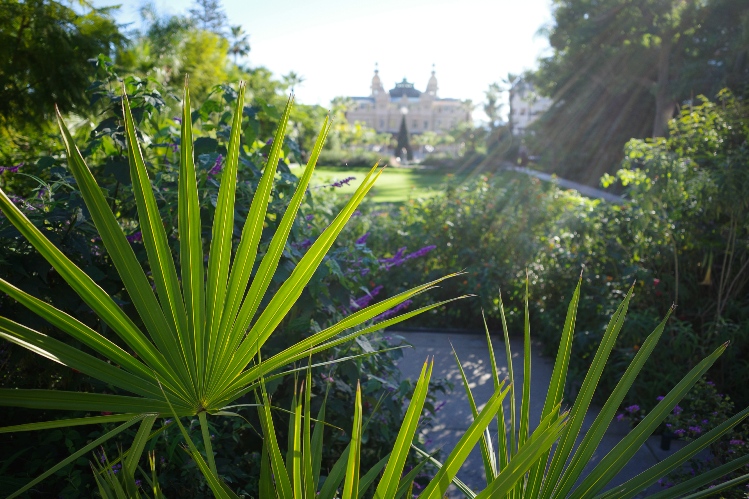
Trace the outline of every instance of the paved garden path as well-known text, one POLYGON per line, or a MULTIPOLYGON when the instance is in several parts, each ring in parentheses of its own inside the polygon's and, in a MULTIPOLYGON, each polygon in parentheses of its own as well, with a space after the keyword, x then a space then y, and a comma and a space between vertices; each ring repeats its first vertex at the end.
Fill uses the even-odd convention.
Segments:
MULTIPOLYGON (((455 389, 446 396, 440 394, 439 398, 445 402, 437 414, 432 428, 425 432, 430 451, 441 447, 445 458, 472 422, 472 416, 460 375, 453 356, 450 341, 455 348, 461 361, 477 404, 481 404, 479 410, 494 391, 485 334, 411 332, 390 332, 405 338, 415 348, 404 350, 404 356, 397 364, 404 376, 413 380, 417 379, 425 360, 433 355, 435 362, 432 379, 445 378, 453 383, 455 389)), ((538 423, 553 369, 553 360, 540 356, 540 345, 532 349, 531 408, 531 430, 538 423)), ((633 477, 666 457, 672 452, 660 450, 660 437, 651 437, 630 462, 611 483, 613 487, 633 477)), ((476 491, 485 488, 484 470, 478 445, 457 476, 476 491)), ((629 431, 628 425, 614 421, 608 430, 601 444, 588 467, 590 470, 629 431)), ((511 339, 514 373, 517 385, 521 387, 523 371, 523 341, 519 339, 511 339)), ((504 342, 493 336, 494 348, 499 368, 506 374, 507 370, 504 342)), ((598 411, 592 408, 587 417, 583 431, 593 422, 598 411)), ((454 489, 449 497, 464 497, 454 489)), ((661 490, 656 484, 651 490, 661 490)))
POLYGON ((623 198, 610 192, 599 189, 562 178, 553 175, 528 168, 515 166, 510 163, 506 162, 501 166, 505 169, 518 172, 538 178, 541 180, 554 183, 565 189, 572 189, 576 190, 585 196, 592 198, 601 199, 616 204, 621 204, 625 202, 623 198))

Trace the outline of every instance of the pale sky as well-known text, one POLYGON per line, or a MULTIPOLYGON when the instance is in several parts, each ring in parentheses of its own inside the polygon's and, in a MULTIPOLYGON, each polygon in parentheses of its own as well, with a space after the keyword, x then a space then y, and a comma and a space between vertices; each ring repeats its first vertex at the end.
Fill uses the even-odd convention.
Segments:
MULTIPOLYGON (((296 90, 297 100, 303 103, 327 106, 335 96, 368 96, 375 63, 379 63, 380 76, 387 91, 405 77, 420 90, 424 91, 434 63, 439 84, 438 96, 472 100, 479 105, 489 84, 507 77, 508 72, 517 73, 536 67, 537 58, 549 52, 548 40, 537 31, 551 22, 551 0, 385 0, 371 1, 348 0, 222 0, 230 25, 241 24, 249 35, 251 51, 247 60, 251 66, 265 66, 278 77, 294 70, 306 79, 296 90)), ((161 14, 186 13, 193 0, 153 0, 161 14)), ((137 23, 140 1, 123 1, 118 21, 137 23)), ((95 0, 97 5, 113 4, 117 1, 95 0)), ((473 117, 480 119, 483 114, 478 108, 473 117)))

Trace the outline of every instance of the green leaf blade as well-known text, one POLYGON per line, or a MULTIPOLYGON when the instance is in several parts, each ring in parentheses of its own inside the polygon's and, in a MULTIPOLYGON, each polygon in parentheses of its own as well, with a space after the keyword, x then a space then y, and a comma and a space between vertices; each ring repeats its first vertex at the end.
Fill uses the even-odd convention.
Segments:
MULTIPOLYGON (((293 210, 294 201, 297 197, 296 192, 285 213, 251 286, 250 291, 246 290, 253 266, 246 263, 255 261, 265 221, 274 179, 277 169, 293 100, 289 98, 275 134, 264 172, 254 194, 231 269, 225 307, 221 321, 221 331, 227 331, 218 347, 221 360, 236 348, 248 326, 256 309, 252 310, 253 297, 264 280, 268 265, 278 251, 279 239, 282 250, 286 240, 284 225, 293 210), (242 310, 237 318, 240 305, 242 310), (266 268, 262 269, 264 261, 266 268)), ((220 365, 219 372, 226 366, 220 365)), ((303 183, 301 179, 297 192, 303 183)))
POLYGON ((196 172, 193 154, 193 140, 189 90, 186 80, 182 108, 182 119, 180 149, 180 167, 178 185, 178 230, 180 242, 180 262, 182 281, 182 289, 187 320, 187 350, 195 359, 195 370, 199 395, 204 396, 206 362, 205 349, 205 290, 202 233, 202 226, 196 172))
POLYGON ((697 381, 723 353, 727 347, 727 343, 717 348, 713 353, 704 359, 685 376, 628 435, 623 439, 606 455, 573 492, 569 497, 576 498, 585 497, 598 492, 608 483, 612 480, 621 469, 634 455, 647 438, 651 435, 662 421, 666 418, 673 408, 686 394, 697 381))
POLYGON ((346 478, 344 484, 342 499, 358 499, 359 491, 360 455, 362 431, 362 411, 361 388, 359 383, 357 383, 355 402, 354 418, 351 436, 351 443, 349 449, 349 455, 346 470, 346 478))
POLYGON ((238 157, 237 152, 239 148, 245 88, 244 82, 240 82, 230 135, 229 148, 224 168, 221 174, 221 180, 213 222, 207 274, 206 289, 207 373, 207 386, 213 381, 211 373, 212 363, 216 362, 215 354, 220 334, 221 317, 224 311, 231 258, 236 188, 238 168, 238 157))
POLYGON ((169 327, 156 331, 154 340, 159 346, 173 372, 178 376, 186 390, 192 395, 194 400, 198 400, 195 360, 189 345, 190 340, 187 329, 187 317, 175 265, 161 216, 153 193, 153 189, 139 144, 127 95, 123 95, 122 102, 126 137, 134 197, 136 202, 140 227, 156 289, 169 327))
POLYGON ((426 397, 433 367, 433 360, 425 362, 418 380, 410 403, 397 437, 387 465, 374 495, 375 499, 386 499, 394 497, 397 490, 399 481, 417 426, 426 397))
POLYGON ((613 315, 608 325, 590 368, 586 376, 570 413, 570 421, 563 431, 560 442, 555 450, 549 470, 545 479, 545 483, 542 489, 542 497, 547 498, 551 497, 562 473, 564 465, 568 460, 579 433, 592 400, 595 389, 602 373, 609 355, 614 346, 617 336, 623 325, 624 320, 634 287, 631 287, 626 296, 613 315))
POLYGON ((158 398, 160 394, 157 386, 95 357, 87 354, 60 341, 2 317, 0 317, 0 337, 25 348, 39 355, 76 370, 80 372, 138 395, 146 397, 158 398))
POLYGON ((650 334, 641 347, 607 400, 591 426, 588 430, 561 478, 555 494, 561 497, 566 497, 569 492, 580 477, 585 467, 593 456, 617 410, 643 366, 655 348, 659 340, 673 309, 672 308, 655 330, 650 334))

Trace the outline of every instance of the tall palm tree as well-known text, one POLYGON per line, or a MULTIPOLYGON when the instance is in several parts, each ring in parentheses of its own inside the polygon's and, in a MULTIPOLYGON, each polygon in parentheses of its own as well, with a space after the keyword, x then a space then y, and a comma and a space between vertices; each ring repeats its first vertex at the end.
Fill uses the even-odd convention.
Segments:
POLYGON ((250 45, 248 40, 249 36, 244 30, 241 25, 237 25, 230 28, 231 45, 229 51, 234 57, 234 62, 236 66, 238 63, 238 57, 243 57, 249 54, 250 50, 250 45))
POLYGON ((294 92, 296 86, 301 84, 305 81, 305 77, 291 70, 288 74, 283 76, 283 81, 286 88, 292 93, 294 92))

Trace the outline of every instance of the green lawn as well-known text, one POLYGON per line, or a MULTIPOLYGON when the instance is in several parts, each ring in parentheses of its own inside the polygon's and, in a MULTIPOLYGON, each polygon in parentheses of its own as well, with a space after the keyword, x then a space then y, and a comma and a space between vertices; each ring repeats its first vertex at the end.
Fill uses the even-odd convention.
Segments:
MULTIPOLYGON (((470 175, 467 171, 455 172, 448 170, 387 167, 367 197, 376 202, 393 203, 403 202, 408 199, 431 196, 443 190, 447 183, 460 183, 470 175)), ((311 184, 312 188, 342 180, 348 177, 356 177, 348 185, 336 189, 336 193, 349 194, 353 193, 368 172, 365 168, 349 168, 321 166, 316 168, 311 184)), ((292 171, 297 175, 301 174, 301 167, 292 167, 292 171)))

